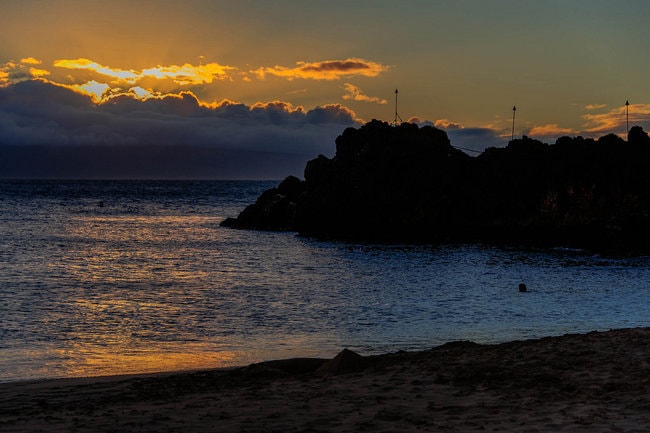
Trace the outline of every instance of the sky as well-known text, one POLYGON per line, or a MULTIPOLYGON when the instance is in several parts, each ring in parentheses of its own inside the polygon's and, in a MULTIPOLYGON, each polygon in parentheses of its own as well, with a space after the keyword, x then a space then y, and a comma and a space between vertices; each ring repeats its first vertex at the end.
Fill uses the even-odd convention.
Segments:
POLYGON ((560 135, 598 137, 611 133, 626 135, 627 123, 649 129, 650 99, 647 80, 650 3, 645 0, 486 0, 319 1, 111 0, 3 0, 0 24, 0 177, 259 178, 279 179, 290 173, 301 177, 305 162, 321 154, 331 157, 335 152, 335 139, 345 128, 376 119, 392 122, 398 113, 400 120, 433 125, 446 130, 453 145, 475 151, 507 145, 513 132, 553 143, 560 135))

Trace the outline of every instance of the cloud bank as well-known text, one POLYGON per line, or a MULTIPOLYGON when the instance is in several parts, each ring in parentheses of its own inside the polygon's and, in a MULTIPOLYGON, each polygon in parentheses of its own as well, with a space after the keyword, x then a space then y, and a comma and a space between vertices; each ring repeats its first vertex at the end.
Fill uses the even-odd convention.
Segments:
MULTIPOLYGON (((245 84, 270 77, 289 81, 293 80, 329 82, 344 79, 341 101, 387 105, 386 99, 368 95, 352 82, 354 77, 375 77, 388 70, 389 66, 359 58, 296 63, 294 67, 276 66, 243 71, 236 67, 216 63, 168 65, 139 69, 114 68, 86 58, 55 60, 50 69, 33 56, 0 64, 0 177, 48 177, 281 178, 289 174, 301 176, 306 161, 321 153, 332 157, 335 137, 346 127, 358 125, 361 121, 352 110, 340 104, 327 104, 309 109, 280 100, 245 104, 226 99, 208 102, 197 97, 211 85, 213 89, 238 81, 245 84)), ((630 126, 639 125, 648 131, 650 104, 634 104, 613 108, 596 103, 584 106, 583 129, 568 128, 558 124, 524 125, 517 132, 551 143, 562 135, 596 137, 614 132, 624 136, 628 117, 630 126)), ((468 127, 450 119, 424 120, 414 117, 409 122, 436 126, 446 131, 453 145, 470 153, 479 153, 487 148, 506 146, 511 136, 509 121, 499 120, 493 125, 468 127)), ((291 89, 294 94, 306 94, 309 88, 291 89)))
POLYGON ((73 60, 65 59, 57 60, 53 63, 55 67, 77 70, 88 70, 104 76, 130 84, 134 84, 141 80, 149 78, 160 79, 170 79, 175 83, 179 85, 192 85, 210 83, 216 80, 222 80, 228 78, 230 71, 236 68, 215 63, 202 64, 197 66, 187 63, 183 65, 158 66, 137 71, 135 70, 124 70, 102 65, 89 59, 81 58, 73 60))
MULTIPOLYGON (((291 81, 297 79, 320 81, 328 81, 359 77, 376 77, 390 68, 385 65, 359 58, 350 58, 343 60, 329 60, 313 62, 297 62, 295 68, 277 65, 273 67, 262 67, 249 71, 241 71, 236 67, 212 62, 205 64, 160 65, 139 70, 118 68, 102 64, 88 58, 66 59, 55 60, 52 65, 54 69, 49 70, 42 67, 42 61, 32 57, 25 57, 18 62, 12 61, 0 65, 0 87, 31 79, 48 77, 48 81, 91 96, 98 102, 106 98, 135 89, 136 95, 140 98, 147 98, 194 87, 199 87, 225 81, 232 82, 251 83, 253 79, 264 80, 270 75, 291 81)), ((348 94, 354 94, 351 100, 384 103, 381 99, 366 96, 354 85, 346 83, 348 94)))
MULTIPOLYGON (((296 79, 329 81, 357 77, 375 77, 387 70, 387 66, 360 58, 311 62, 297 62, 295 67, 274 66, 248 71, 214 62, 202 64, 160 65, 142 69, 117 68, 86 58, 55 60, 49 70, 35 57, 26 57, 0 65, 0 151, 3 163, 0 167, 0 177, 143 177, 282 178, 288 174, 301 176, 306 161, 320 154, 333 155, 335 137, 345 128, 360 123, 354 112, 340 104, 328 104, 308 109, 282 101, 259 102, 247 105, 226 99, 212 102, 201 100, 197 94, 218 83, 247 83, 273 76, 290 81, 296 79)), ((353 84, 345 84, 352 101, 383 103, 380 99, 367 96, 353 84)))
POLYGON ((319 154, 333 155, 335 138, 345 127, 356 125, 355 113, 340 105, 329 105, 307 109, 278 101, 247 106, 227 100, 210 104, 203 103, 190 91, 139 100, 135 93, 124 93, 103 99, 101 103, 66 86, 58 85, 42 80, 26 80, 0 88, 0 148, 3 164, 0 168, 0 177, 151 177, 220 178, 247 177, 282 178, 288 174, 302 175, 305 162, 319 154), (90 173, 92 166, 97 172, 90 173))

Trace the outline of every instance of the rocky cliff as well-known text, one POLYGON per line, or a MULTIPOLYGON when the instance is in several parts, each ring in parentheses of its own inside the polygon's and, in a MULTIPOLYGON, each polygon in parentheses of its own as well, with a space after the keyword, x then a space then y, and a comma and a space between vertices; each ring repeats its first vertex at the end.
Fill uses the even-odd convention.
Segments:
POLYGON ((419 243, 480 242, 520 245, 568 246, 625 251, 650 251, 650 138, 640 127, 631 128, 627 141, 612 134, 597 139, 561 137, 552 146, 527 137, 511 141, 506 148, 490 148, 477 157, 471 157, 452 146, 445 132, 437 128, 404 123, 397 127, 383 122, 373 121, 359 128, 347 128, 336 140, 336 155, 331 159, 321 156, 307 163, 303 181, 293 177, 286 178, 278 187, 266 192, 236 218, 228 218, 221 224, 236 228, 296 231, 303 235, 329 239, 419 243))

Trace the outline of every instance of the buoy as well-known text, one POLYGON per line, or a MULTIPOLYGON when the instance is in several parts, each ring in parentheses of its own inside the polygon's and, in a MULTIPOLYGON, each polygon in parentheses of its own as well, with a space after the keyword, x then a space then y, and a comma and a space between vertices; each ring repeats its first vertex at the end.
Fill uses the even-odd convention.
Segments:
POLYGON ((518 287, 519 288, 519 292, 526 292, 527 290, 527 288, 525 284, 524 283, 520 283, 518 287))

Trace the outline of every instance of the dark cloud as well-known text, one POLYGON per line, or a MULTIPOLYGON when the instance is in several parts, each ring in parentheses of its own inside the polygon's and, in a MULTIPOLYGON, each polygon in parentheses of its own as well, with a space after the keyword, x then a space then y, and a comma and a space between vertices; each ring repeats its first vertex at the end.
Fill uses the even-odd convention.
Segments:
POLYGON ((505 138, 500 135, 500 131, 488 128, 462 128, 452 127, 446 130, 452 144, 457 147, 477 152, 483 152, 486 148, 493 147, 504 147, 508 144, 510 137, 505 138))
POLYGON ((0 168, 0 177, 212 177, 220 178, 247 177, 281 178, 289 174, 301 175, 306 161, 320 154, 333 155, 335 147, 334 141, 344 128, 355 124, 354 113, 342 106, 330 105, 307 110, 281 102, 257 104, 251 107, 231 102, 209 105, 203 104, 190 92, 143 100, 125 95, 112 97, 106 103, 94 104, 89 97, 44 81, 31 80, 0 88, 0 148, 3 164, 0 168))
POLYGON ((332 60, 316 62, 298 62, 296 67, 290 68, 281 66, 269 67, 263 67, 251 72, 263 79, 268 75, 272 75, 289 79, 301 78, 303 79, 326 80, 337 80, 343 77, 358 76, 375 77, 389 69, 389 67, 378 63, 358 58, 352 58, 344 60, 332 60))
POLYGON ((331 61, 305 65, 301 70, 308 71, 360 71, 367 70, 371 69, 370 65, 366 62, 358 60, 348 60, 346 61, 331 61))
POLYGON ((337 104, 330 104, 323 107, 317 107, 306 113, 306 119, 309 124, 328 124, 332 123, 337 124, 344 124, 348 122, 348 120, 353 114, 349 109, 337 104))
POLYGON ((461 149, 469 151, 470 156, 481 152, 490 147, 504 147, 508 144, 509 138, 503 138, 503 131, 485 127, 464 127, 459 123, 451 121, 447 119, 441 119, 434 122, 413 117, 407 121, 415 123, 421 126, 427 125, 436 127, 445 131, 449 138, 452 145, 461 149))

